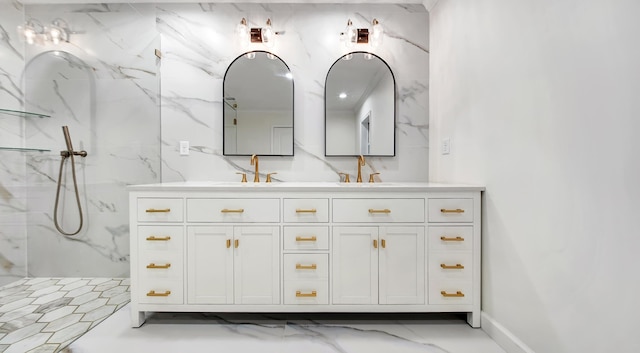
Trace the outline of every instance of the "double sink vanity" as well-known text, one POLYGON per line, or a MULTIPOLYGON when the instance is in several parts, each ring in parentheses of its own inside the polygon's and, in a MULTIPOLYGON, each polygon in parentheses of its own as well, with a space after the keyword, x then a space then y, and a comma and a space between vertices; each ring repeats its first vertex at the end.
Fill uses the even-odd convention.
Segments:
POLYGON ((145 312, 457 312, 467 313, 467 322, 474 327, 480 327, 480 301, 481 187, 425 183, 386 183, 290 182, 268 183, 214 182, 178 182, 130 186, 131 262, 131 293, 132 327, 138 327, 145 322, 145 312))

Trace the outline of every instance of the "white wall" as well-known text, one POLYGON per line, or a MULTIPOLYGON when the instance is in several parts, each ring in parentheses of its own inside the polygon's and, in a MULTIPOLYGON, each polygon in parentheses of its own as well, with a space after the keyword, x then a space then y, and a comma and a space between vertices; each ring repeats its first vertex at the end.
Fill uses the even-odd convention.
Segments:
POLYGON ((472 1, 439 0, 430 14, 431 72, 430 91, 430 180, 486 184, 487 189, 483 202, 483 311, 536 352, 640 352, 640 339, 636 325, 640 284, 638 279, 640 242, 637 220, 640 213, 640 98, 640 20, 640 2, 633 0, 586 1, 582 0, 543 1, 478 0, 472 1), (451 155, 441 155, 439 145, 443 137, 451 137, 451 155))
POLYGON ((327 153, 331 155, 342 154, 346 155, 350 154, 354 155, 359 154, 357 128, 357 121, 353 111, 349 110, 344 111, 333 111, 331 115, 327 116, 328 121, 326 122, 327 135, 336 137, 326 146, 327 153))
POLYGON ((385 155, 393 154, 394 148, 394 134, 389 132, 394 130, 394 124, 390 121, 380 118, 394 116, 394 104, 388 104, 389 100, 385 97, 395 96, 393 77, 389 72, 382 76, 358 110, 358 126, 371 111, 370 124, 370 155, 385 155))

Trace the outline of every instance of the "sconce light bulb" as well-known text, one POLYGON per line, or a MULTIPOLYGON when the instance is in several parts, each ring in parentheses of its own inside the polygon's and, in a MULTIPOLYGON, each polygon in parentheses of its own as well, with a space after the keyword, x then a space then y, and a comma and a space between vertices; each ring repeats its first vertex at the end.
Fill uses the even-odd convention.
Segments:
POLYGON ((266 25, 262 30, 262 42, 268 47, 272 47, 274 44, 274 37, 273 39, 274 33, 271 25, 271 21, 269 18, 266 23, 266 25))
POLYGON ((249 30, 247 26, 247 20, 243 17, 241 21, 238 25, 237 28, 237 32, 238 36, 241 46, 245 46, 249 43, 250 39, 250 35, 249 30))
POLYGON ((345 43, 347 47, 351 47, 357 40, 357 31, 353 25, 352 21, 349 18, 345 32, 345 43))
POLYGON ((51 28, 49 32, 51 39, 54 44, 59 44, 61 35, 61 31, 57 28, 51 28))
POLYGON ((372 28, 370 41, 372 46, 376 47, 381 44, 383 36, 384 29, 383 28, 377 19, 374 19, 372 23, 373 24, 372 28))

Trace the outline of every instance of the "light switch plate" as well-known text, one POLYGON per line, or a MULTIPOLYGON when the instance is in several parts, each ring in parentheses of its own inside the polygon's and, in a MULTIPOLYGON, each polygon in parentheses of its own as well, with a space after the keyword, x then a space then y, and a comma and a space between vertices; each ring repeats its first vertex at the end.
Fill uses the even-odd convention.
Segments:
POLYGON ((450 154, 451 144, 450 139, 448 136, 447 138, 443 138, 442 142, 441 151, 442 155, 446 155, 450 154))
POLYGON ((180 141, 179 146, 179 154, 182 155, 189 155, 189 141, 180 141))

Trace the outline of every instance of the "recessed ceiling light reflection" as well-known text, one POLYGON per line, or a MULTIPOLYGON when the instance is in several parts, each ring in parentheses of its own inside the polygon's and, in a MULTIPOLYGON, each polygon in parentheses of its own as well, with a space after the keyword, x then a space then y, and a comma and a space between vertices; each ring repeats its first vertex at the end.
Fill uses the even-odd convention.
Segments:
POLYGON ((347 94, 343 92, 341 93, 340 93, 338 97, 341 99, 345 99, 347 98, 347 94))

